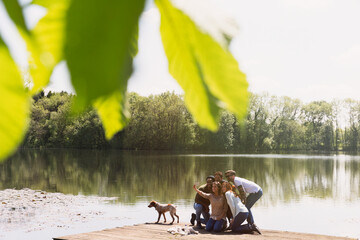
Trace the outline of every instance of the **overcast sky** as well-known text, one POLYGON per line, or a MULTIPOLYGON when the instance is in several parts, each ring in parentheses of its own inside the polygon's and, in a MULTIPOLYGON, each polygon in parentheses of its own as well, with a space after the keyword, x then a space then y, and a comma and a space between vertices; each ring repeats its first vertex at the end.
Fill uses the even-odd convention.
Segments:
MULTIPOLYGON (((239 27, 238 33, 233 40, 230 50, 238 61, 241 70, 246 73, 249 84, 249 90, 256 93, 267 92, 274 95, 298 98, 306 102, 314 100, 326 100, 351 98, 360 100, 360 0, 271 0, 208 0, 216 5, 217 9, 234 18, 239 27)), ((147 6, 140 20, 139 52, 135 60, 135 71, 129 82, 129 90, 145 95, 171 90, 181 94, 182 91, 176 82, 169 74, 167 68, 167 61, 163 50, 159 31, 160 17, 156 7, 150 2, 147 6)), ((55 71, 48 89, 58 91, 65 90, 70 91, 69 77, 65 70, 65 65, 63 62, 55 71)), ((0 8, 0 31, 9 35, 8 24, 3 18, 4 13, 0 8)), ((35 24, 34 15, 44 14, 40 11, 29 9, 26 13, 27 19, 35 24)), ((17 42, 12 37, 7 36, 5 40, 12 43, 17 42)), ((207 7, 203 6, 196 12, 207 11, 207 7)))

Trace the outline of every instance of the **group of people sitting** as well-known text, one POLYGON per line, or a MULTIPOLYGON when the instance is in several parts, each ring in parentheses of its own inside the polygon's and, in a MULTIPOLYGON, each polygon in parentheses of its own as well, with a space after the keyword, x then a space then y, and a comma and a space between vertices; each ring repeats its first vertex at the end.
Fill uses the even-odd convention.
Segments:
POLYGON ((190 221, 192 225, 195 225, 195 220, 198 227, 202 228, 202 224, 206 225, 205 229, 208 231, 220 232, 226 229, 230 229, 234 232, 245 233, 257 232, 258 234, 262 234, 254 222, 254 219, 251 210, 251 208, 255 203, 263 194, 261 187, 253 182, 243 178, 237 177, 235 170, 229 170, 224 173, 228 181, 224 180, 222 172, 218 171, 206 178, 206 183, 198 188, 195 184, 193 187, 197 193, 195 199, 194 208, 196 212, 192 214, 190 221), (211 204, 211 214, 209 207, 211 204), (229 226, 228 226, 226 218, 229 222, 229 226), (246 224, 243 223, 247 220, 246 224))

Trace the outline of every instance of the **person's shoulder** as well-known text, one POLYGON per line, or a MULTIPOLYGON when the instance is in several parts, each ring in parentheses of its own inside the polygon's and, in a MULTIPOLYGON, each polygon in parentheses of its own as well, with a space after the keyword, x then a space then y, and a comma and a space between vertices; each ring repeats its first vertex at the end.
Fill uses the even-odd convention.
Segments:
POLYGON ((205 189, 206 188, 206 184, 202 184, 204 185, 200 185, 198 189, 201 190, 205 189))
POLYGON ((234 182, 237 181, 238 182, 242 182, 243 180, 243 178, 237 176, 234 178, 234 182))
POLYGON ((233 197, 234 195, 235 194, 231 191, 227 191, 226 193, 225 191, 225 196, 233 197))

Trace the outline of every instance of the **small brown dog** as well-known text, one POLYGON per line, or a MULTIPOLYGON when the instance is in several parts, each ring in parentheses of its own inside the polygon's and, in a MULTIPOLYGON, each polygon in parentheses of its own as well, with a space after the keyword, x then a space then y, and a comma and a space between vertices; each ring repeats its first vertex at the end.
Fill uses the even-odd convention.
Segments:
POLYGON ((165 212, 169 211, 171 216, 173 220, 170 224, 173 224, 174 220, 175 220, 174 215, 177 217, 177 223, 179 223, 179 217, 176 213, 176 208, 174 205, 170 204, 162 204, 158 203, 155 201, 151 201, 149 205, 148 206, 149 208, 153 207, 157 210, 159 215, 156 223, 158 223, 160 219, 161 215, 162 214, 164 218, 164 223, 166 223, 166 221, 165 212))

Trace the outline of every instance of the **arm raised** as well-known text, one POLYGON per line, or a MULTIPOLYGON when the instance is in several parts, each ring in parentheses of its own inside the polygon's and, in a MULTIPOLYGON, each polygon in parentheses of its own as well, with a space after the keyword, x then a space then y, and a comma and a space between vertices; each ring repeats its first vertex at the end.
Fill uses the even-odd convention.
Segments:
POLYGON ((193 187, 196 192, 201 196, 208 199, 210 198, 211 194, 207 193, 204 192, 198 189, 194 183, 193 187))

